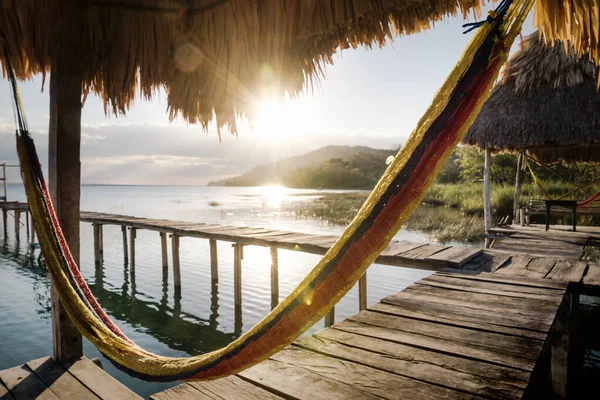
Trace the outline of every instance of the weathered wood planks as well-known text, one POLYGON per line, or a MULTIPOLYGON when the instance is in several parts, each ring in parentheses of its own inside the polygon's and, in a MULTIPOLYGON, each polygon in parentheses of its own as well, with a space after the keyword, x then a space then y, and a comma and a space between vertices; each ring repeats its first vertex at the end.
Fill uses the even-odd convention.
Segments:
POLYGON ((524 395, 566 292, 567 281, 494 274, 471 271, 467 274, 445 272, 437 273, 347 319, 310 336, 305 336, 260 364, 242 372, 236 377, 195 384, 185 384, 153 396, 154 400, 205 398, 246 398, 259 389, 261 398, 328 399, 381 399, 464 398, 519 399, 524 395))
POLYGON ((92 400, 108 399, 141 400, 139 396, 124 386, 86 358, 60 363, 49 357, 44 357, 27 362, 23 365, 0 371, 0 398, 8 400, 32 399, 55 400, 69 400, 73 399, 92 400))

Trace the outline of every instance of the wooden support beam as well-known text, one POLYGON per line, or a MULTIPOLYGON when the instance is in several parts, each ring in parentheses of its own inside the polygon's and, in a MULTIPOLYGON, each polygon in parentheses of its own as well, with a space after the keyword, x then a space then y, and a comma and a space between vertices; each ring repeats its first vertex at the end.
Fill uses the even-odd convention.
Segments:
POLYGON ((216 239, 209 239, 210 254, 211 270, 211 280, 212 284, 217 284, 218 282, 218 258, 217 243, 216 239))
POLYGON ((162 265, 163 269, 168 269, 168 258, 167 237, 167 233, 165 232, 160 232, 161 245, 162 265))
POLYGON ((366 309, 367 307, 367 273, 365 272, 358 282, 359 290, 359 310, 361 311, 366 309))
POLYGON ((30 234, 30 230, 29 217, 28 212, 25 212, 24 215, 25 222, 26 228, 26 236, 29 240, 30 234))
POLYGON ((517 163, 517 168, 515 182, 515 188, 513 206, 513 224, 518 224, 520 220, 520 197, 521 193, 522 173, 522 169, 523 167, 524 155, 522 151, 518 156, 517 163))
POLYGON ((130 267, 130 274, 133 276, 135 272, 135 248, 136 232, 137 232, 136 228, 132 227, 130 229, 130 255, 129 259, 130 267))
POLYGON ((179 245, 179 237, 176 233, 171 235, 172 245, 173 271, 174 284, 176 288, 180 288, 181 286, 180 264, 179 245))
MULTIPOLYGON (((64 237, 75 263, 79 266, 80 254, 80 186, 81 182, 80 159, 81 121, 82 102, 81 97, 83 69, 80 61, 84 59, 82 52, 83 11, 84 3, 60 1, 54 9, 56 19, 59 14, 61 20, 70 22, 62 24, 53 30, 49 88, 50 98, 48 150, 49 191, 64 237)), ((82 337, 70 320, 60 302, 57 290, 52 286, 51 297, 54 357, 58 362, 82 357, 82 337)))
POLYGON ((335 322, 335 306, 326 314, 325 319, 325 327, 331 327, 335 322))
POLYGON ((274 309, 278 305, 279 301, 279 289, 278 266, 278 248, 274 246, 270 247, 271 263, 271 309, 274 309))
POLYGON ((122 236, 123 248, 124 262, 124 266, 128 266, 128 253, 127 234, 127 226, 121 226, 122 236))
POLYGON ((566 294, 562 304, 559 308, 550 336, 551 347, 550 352, 551 356, 550 367, 550 379, 552 395, 552 399, 566 399, 568 396, 568 388, 573 377, 569 370, 569 360, 571 357, 571 350, 575 343, 575 336, 576 320, 575 316, 578 308, 579 293, 571 292, 566 294))
POLYGON ((14 210, 14 226, 16 238, 17 241, 20 241, 20 211, 18 210, 14 210))
POLYGON ((31 243, 33 243, 35 242, 36 232, 33 216, 30 212, 29 215, 31 227, 31 243))
POLYGON ((7 180, 6 167, 6 163, 2 164, 3 174, 3 181, 4 197, 4 201, 6 202, 8 201, 7 194, 7 180))
POLYGON ((3 225, 4 232, 6 235, 7 231, 7 211, 6 209, 2 209, 3 225))
POLYGON ((98 267, 102 265, 101 256, 100 257, 101 239, 101 225, 96 223, 92 223, 93 229, 93 234, 94 250, 94 254, 95 266, 98 267))
MULTIPOLYGON (((491 149, 487 146, 485 150, 484 173, 484 214, 485 234, 488 234, 491 227, 491 216, 490 193, 490 183, 491 161, 491 149)), ((485 240, 485 248, 489 248, 491 243, 490 239, 486 237, 485 240)))
POLYGON ((241 310, 242 300, 242 269, 243 249, 243 245, 237 243, 232 245, 234 252, 234 302, 235 308, 241 310))

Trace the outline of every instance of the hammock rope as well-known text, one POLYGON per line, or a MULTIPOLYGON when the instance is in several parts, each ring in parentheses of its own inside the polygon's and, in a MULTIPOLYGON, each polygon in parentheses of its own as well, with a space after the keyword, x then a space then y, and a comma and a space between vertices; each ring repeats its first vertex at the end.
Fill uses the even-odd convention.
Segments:
MULTIPOLYGON (((556 200, 560 200, 563 199, 570 194, 575 192, 579 190, 590 197, 577 203, 577 207, 584 207, 588 206, 597 199, 600 195, 600 191, 592 195, 587 192, 580 186, 573 183, 569 182, 564 178, 557 173, 541 163, 537 160, 527 154, 527 158, 543 166, 563 180, 572 185, 576 187, 565 194, 561 196, 556 200)), ((555 200, 545 189, 541 183, 539 178, 535 173, 529 162, 526 162, 527 168, 528 168, 533 179, 535 184, 545 197, 549 200, 555 200)), ((599 181, 600 181, 600 177, 598 177, 583 186, 589 186, 599 181)))
MULTIPOLYGON (((112 362, 127 373, 145 380, 160 381, 213 379, 233 374, 259 363, 289 344, 319 320, 349 291, 395 235, 425 194, 489 96, 500 69, 506 60, 511 46, 533 4, 533 0, 507 0, 481 24, 452 72, 435 96, 431 105, 351 223, 336 242, 301 283, 273 310, 260 322, 227 346, 206 354, 184 358, 163 357, 144 350, 127 338, 104 312, 90 291, 71 255, 54 211, 32 139, 25 125, 20 125, 17 134, 17 148, 29 205, 49 272, 67 313, 80 332, 112 362)), ((12 68, 9 77, 14 87, 16 108, 22 109, 12 68)))

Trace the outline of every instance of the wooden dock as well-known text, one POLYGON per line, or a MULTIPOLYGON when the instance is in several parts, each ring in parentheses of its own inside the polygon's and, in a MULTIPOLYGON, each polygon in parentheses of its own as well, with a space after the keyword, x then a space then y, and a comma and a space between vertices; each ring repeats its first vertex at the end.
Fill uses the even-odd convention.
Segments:
POLYGON ((472 398, 519 399, 532 390, 537 397, 548 390, 564 391, 567 383, 566 360, 568 349, 562 343, 549 341, 550 333, 554 330, 563 335, 564 326, 569 323, 559 311, 561 307, 571 307, 571 298, 567 291, 567 282, 487 273, 467 274, 441 271, 345 320, 312 335, 303 337, 262 363, 235 376, 208 382, 186 383, 151 396, 152 400, 205 399, 250 399, 257 398, 280 399, 426 399, 438 398, 453 399, 472 398), (548 370, 552 379, 545 381, 548 370))
POLYGON ((36 360, 30 361, 22 365, 0 371, 0 400, 28 400, 33 399, 56 400, 97 400, 101 399, 142 400, 139 396, 117 381, 103 370, 85 357, 68 363, 59 363, 49 357, 45 357, 36 360))

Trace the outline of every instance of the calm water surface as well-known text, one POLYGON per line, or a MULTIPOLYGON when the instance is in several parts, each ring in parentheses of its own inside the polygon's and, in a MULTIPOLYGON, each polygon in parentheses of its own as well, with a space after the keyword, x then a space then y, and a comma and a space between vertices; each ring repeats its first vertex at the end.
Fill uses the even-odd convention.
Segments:
MULTIPOLYGON (((268 248, 250 246, 245 248, 242 275, 243 307, 243 322, 241 326, 234 325, 233 282, 233 250, 228 242, 219 242, 219 285, 211 288, 208 240, 181 237, 180 248, 182 282, 181 299, 174 296, 171 271, 165 275, 161 266, 160 239, 157 232, 138 231, 136 245, 136 273, 133 281, 124 263, 120 227, 104 226, 104 266, 98 271, 94 266, 92 228, 90 224, 81 223, 81 269, 94 294, 107 312, 125 333, 144 348, 164 356, 185 356, 201 354, 225 345, 260 321, 270 310, 270 257, 268 248)), ((330 225, 325 221, 297 217, 290 209, 294 203, 314 201, 319 195, 319 191, 272 188, 172 187, 143 186, 83 186, 81 196, 82 210, 188 221, 271 228, 310 233, 340 234, 344 228, 330 225)), ((52 353, 49 280, 38 250, 31 251, 23 228, 20 242, 15 241, 13 222, 9 217, 8 238, 0 234, 0 370, 52 353)), ((368 270, 368 303, 372 304, 428 275, 427 271, 385 266, 375 264, 368 270)), ((280 298, 286 297, 319 260, 318 256, 290 251, 280 250, 279 260, 280 298)), ((144 397, 173 385, 149 383, 132 378, 119 371, 92 346, 86 342, 83 348, 88 358, 101 357, 105 369, 120 381, 144 397)), ((355 286, 336 307, 336 321, 350 316, 358 312, 358 292, 355 286)), ((416 241, 429 241, 428 237, 418 232, 400 231, 398 238, 416 241)), ((21 187, 11 186, 9 190, 9 200, 26 200, 21 187)), ((324 327, 321 320, 312 328, 313 332, 324 327)))

